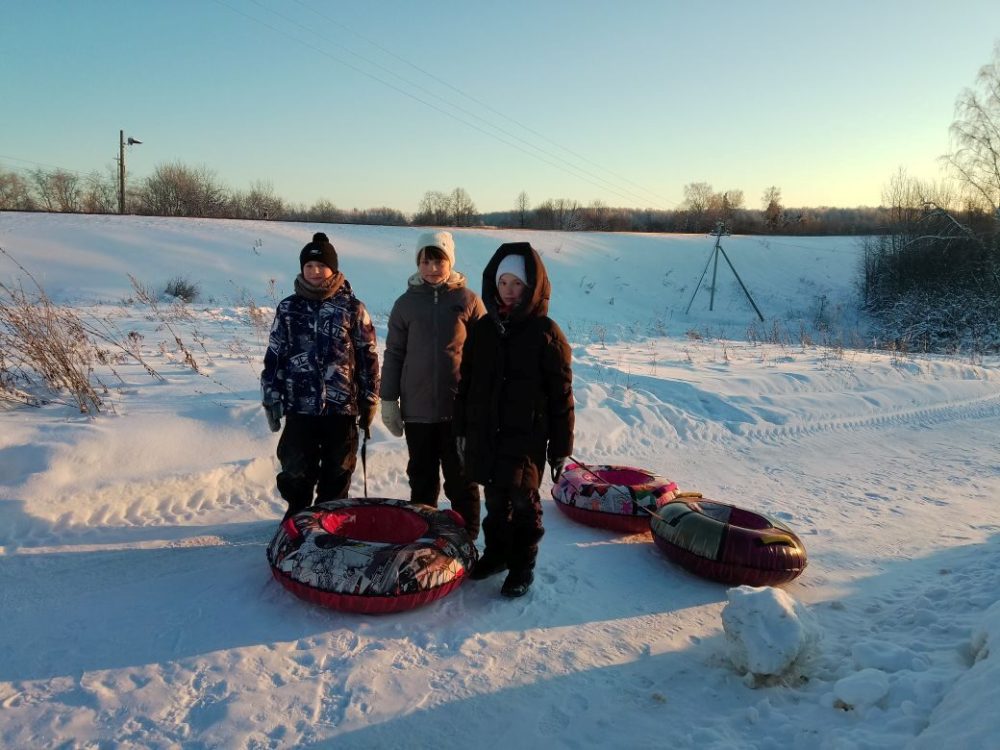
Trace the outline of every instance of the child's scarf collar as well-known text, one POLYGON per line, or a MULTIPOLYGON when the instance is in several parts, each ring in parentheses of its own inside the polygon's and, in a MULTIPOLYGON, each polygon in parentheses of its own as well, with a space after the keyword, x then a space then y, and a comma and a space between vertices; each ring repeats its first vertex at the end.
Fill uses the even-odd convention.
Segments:
POLYGON ((296 294, 310 300, 324 300, 329 298, 336 294, 344 284, 345 279, 342 272, 338 271, 319 285, 312 284, 306 280, 302 274, 297 275, 294 282, 294 290, 296 294))

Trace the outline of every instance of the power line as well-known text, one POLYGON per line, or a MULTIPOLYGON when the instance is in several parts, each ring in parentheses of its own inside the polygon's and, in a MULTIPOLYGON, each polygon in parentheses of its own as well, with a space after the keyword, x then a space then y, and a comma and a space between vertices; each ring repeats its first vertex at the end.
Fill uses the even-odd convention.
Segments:
MULTIPOLYGON (((93 170, 89 172, 83 172, 68 168, 20 158, 0 155, 0 161, 11 161, 34 165, 38 167, 44 167, 74 174, 85 177, 94 174, 98 170, 93 170)), ((26 167, 13 167, 13 169, 20 171, 27 171, 26 167)))
MULTIPOLYGON (((400 56, 373 40, 300 0, 295 0, 296 3, 329 22, 347 31, 391 57, 403 63, 474 103, 514 124, 528 132, 602 171, 638 188, 649 195, 664 203, 676 205, 676 202, 667 199, 655 192, 591 160, 585 156, 549 138, 538 131, 484 102, 431 72, 400 56)), ((606 182, 603 177, 595 177, 606 182)), ((362 59, 365 58, 351 52, 362 59)), ((383 69, 387 70, 384 66, 378 65, 383 69)))
MULTIPOLYGON (((587 177, 585 170, 561 160, 582 175, 571 172, 564 166, 546 157, 561 158, 550 154, 536 146, 528 145, 545 155, 534 153, 513 142, 486 130, 475 123, 446 110, 441 107, 339 57, 318 46, 274 26, 233 6, 224 0, 216 0, 217 3, 242 16, 298 43, 346 67, 434 110, 480 132, 489 137, 571 175, 577 179, 581 179, 600 189, 611 192, 628 201, 639 198, 641 202, 649 203, 646 199, 633 193, 628 195, 606 181, 604 186, 587 177)), ((312 31, 297 22, 265 7, 260 7, 306 30, 312 31)), ((480 120, 485 120, 453 104, 448 105, 480 120)), ((393 75, 413 86, 427 90, 388 70, 393 75)), ((519 138, 490 123, 486 124, 514 138, 519 138)), ((362 56, 348 50, 353 55, 370 64, 377 65, 362 56)))
MULTIPOLYGON (((426 105, 503 143, 572 175, 578 179, 583 179, 598 188, 612 192, 626 200, 637 200, 641 203, 647 203, 648 199, 618 186, 530 143, 522 138, 494 124, 474 113, 456 104, 442 100, 435 94, 419 84, 407 79, 382 65, 346 48, 345 51, 370 65, 377 67, 407 84, 420 90, 451 107, 524 144, 543 155, 531 153, 513 143, 484 130, 480 127, 398 87, 374 75, 323 51, 309 44, 311 48, 322 52, 333 59, 377 81, 426 105), (565 167, 552 162, 546 156, 562 161, 565 167), (605 184, 598 184, 589 179, 587 175, 605 184), (569 172, 566 167, 576 172, 569 172)), ((251 0, 254 4, 309 33, 314 33, 314 30, 299 23, 295 20, 263 5, 257 0, 251 0)), ((303 44, 307 43, 252 17, 246 16, 303 44)))

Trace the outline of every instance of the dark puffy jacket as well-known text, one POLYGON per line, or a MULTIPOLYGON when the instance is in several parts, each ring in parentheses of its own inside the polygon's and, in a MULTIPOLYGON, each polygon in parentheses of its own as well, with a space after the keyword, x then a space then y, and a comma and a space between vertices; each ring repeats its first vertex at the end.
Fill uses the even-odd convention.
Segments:
POLYGON ((477 294, 467 288, 465 276, 453 271, 448 280, 437 287, 423 283, 419 273, 410 277, 407 291, 396 300, 389 318, 380 394, 383 400, 400 400, 403 421, 425 423, 445 421, 452 419, 461 358, 468 327, 486 312, 477 294))
POLYGON ((473 326, 464 348, 455 416, 456 434, 466 436, 466 464, 470 478, 482 484, 519 485, 526 459, 540 466, 545 460, 569 456, 573 448, 574 412, 570 347, 561 329, 547 315, 551 286, 538 253, 527 243, 510 243, 500 246, 483 273, 483 298, 488 314, 473 326), (499 311, 495 275, 501 259, 512 252, 524 255, 528 285, 527 298, 506 316, 499 311))
POLYGON ((339 289, 329 298, 322 300, 308 299, 297 294, 285 298, 277 306, 261 375, 261 384, 264 404, 282 402, 285 412, 311 415, 330 414, 357 415, 359 403, 376 404, 379 384, 379 369, 375 331, 365 306, 353 293, 345 279, 339 289))

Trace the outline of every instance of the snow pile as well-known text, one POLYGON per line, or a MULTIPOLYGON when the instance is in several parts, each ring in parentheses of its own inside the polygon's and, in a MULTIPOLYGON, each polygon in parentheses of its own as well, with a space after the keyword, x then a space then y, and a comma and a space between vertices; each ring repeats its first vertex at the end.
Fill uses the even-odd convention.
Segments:
MULTIPOLYGON (((977 662, 984 660, 991 656, 994 651, 1000 650, 1000 600, 988 608, 983 617, 982 621, 975 630, 971 639, 972 655, 977 662)), ((1000 660, 999 654, 994 660, 1000 660)))
POLYGON ((912 744, 912 750, 940 750, 947 747, 978 748, 996 747, 1000 732, 1000 713, 995 708, 1000 692, 1000 600, 988 608, 979 624, 973 630, 970 645, 970 658, 975 661, 968 670, 960 676, 931 714, 929 726, 912 744), (982 710, 989 704, 990 710, 982 710))
POLYGON ((874 705, 881 700, 888 694, 890 686, 887 674, 881 670, 868 667, 841 679, 836 682, 833 689, 833 694, 835 698, 834 706, 844 710, 863 709, 874 705))
POLYGON ((728 602, 721 615, 727 643, 729 658, 737 670, 756 678, 782 676, 796 663, 808 655, 819 641, 819 631, 815 620, 806 608, 784 591, 771 587, 740 586, 727 591, 728 602))
POLYGON ((880 640, 869 640, 856 643, 852 648, 852 654, 853 662, 858 669, 875 669, 885 672, 896 672, 904 670, 920 671, 928 668, 928 661, 926 657, 919 655, 909 648, 904 646, 880 640))

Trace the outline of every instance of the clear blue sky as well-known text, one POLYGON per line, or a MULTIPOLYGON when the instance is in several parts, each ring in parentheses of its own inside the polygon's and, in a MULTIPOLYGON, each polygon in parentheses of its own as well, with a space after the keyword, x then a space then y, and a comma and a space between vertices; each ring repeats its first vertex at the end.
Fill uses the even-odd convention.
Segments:
POLYGON ((129 179, 140 179, 158 164, 176 162, 212 169, 230 188, 268 180, 282 198, 308 204, 325 197, 341 208, 389 206, 413 212, 425 191, 465 187, 481 211, 511 208, 522 190, 534 204, 551 197, 643 207, 676 207, 688 182, 709 182, 716 190, 741 189, 753 208, 768 185, 780 186, 786 206, 877 205, 887 182, 900 166, 919 179, 938 179, 956 98, 991 56, 1000 32, 999 0, 842 0, 838 2, 787 2, 519 0, 485 4, 468 0, 325 2, 317 0, 9 0, 0 15, 0 168, 23 170, 41 165, 86 172, 111 168, 117 155, 119 128, 145 142, 128 153, 129 179))

